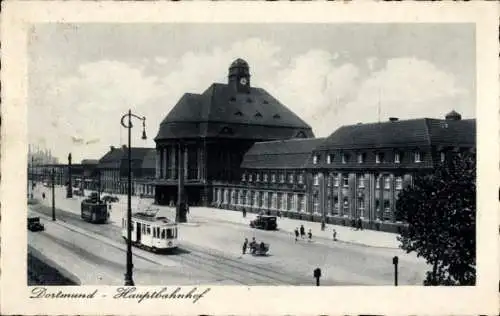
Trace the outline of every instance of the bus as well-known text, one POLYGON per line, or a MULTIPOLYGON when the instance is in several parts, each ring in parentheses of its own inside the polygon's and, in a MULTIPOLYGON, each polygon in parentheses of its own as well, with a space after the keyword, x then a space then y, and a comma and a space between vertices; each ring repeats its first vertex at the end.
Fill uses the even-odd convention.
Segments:
MULTIPOLYGON (((131 229, 131 240, 133 245, 146 250, 154 252, 172 250, 178 247, 178 224, 164 216, 157 216, 158 210, 148 209, 141 212, 136 212, 132 214, 131 229)), ((125 216, 122 220, 122 236, 127 242, 127 220, 125 216)))
POLYGON ((98 198, 97 193, 93 193, 89 198, 85 199, 81 202, 81 218, 86 221, 93 223, 107 223, 109 218, 108 206, 105 202, 98 198))

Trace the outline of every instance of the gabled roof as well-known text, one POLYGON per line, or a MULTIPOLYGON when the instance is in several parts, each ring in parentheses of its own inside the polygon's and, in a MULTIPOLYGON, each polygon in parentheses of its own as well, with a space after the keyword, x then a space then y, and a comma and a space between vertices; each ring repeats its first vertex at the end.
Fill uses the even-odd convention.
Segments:
POLYGON ((308 138, 313 136, 311 127, 285 106, 263 89, 251 87, 248 93, 238 92, 231 86, 227 84, 214 83, 205 91, 201 94, 188 93, 183 96, 162 122, 155 140, 178 138, 209 137, 227 137, 250 139, 270 140, 295 137, 301 130, 308 138), (234 131, 232 136, 225 135, 221 136, 220 133, 225 126, 234 131), (256 138, 253 133, 254 130, 265 130, 256 138))
POLYGON ((451 146, 462 145, 475 145, 475 120, 444 120, 424 118, 422 119, 416 119, 377 123, 350 125, 341 127, 331 134, 316 150, 343 149, 381 148, 400 147, 419 147, 435 145, 451 146))
POLYGON ((81 162, 82 165, 97 165, 99 162, 99 160, 97 159, 83 159, 81 162))
POLYGON ((304 167, 313 150, 324 141, 324 138, 311 138, 307 139, 294 139, 255 143, 244 156, 241 166, 243 168, 258 169, 291 169, 304 167))

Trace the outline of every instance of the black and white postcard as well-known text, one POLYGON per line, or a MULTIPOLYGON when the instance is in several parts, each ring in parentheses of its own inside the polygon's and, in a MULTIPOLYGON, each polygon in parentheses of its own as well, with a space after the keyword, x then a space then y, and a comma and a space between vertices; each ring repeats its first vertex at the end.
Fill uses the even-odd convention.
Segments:
POLYGON ((2 313, 7 314, 441 314, 488 314, 498 312, 499 266, 499 233, 498 30, 497 3, 445 3, 432 5, 416 3, 242 2, 22 2, 3 3, 2 35, 1 224, 2 313))

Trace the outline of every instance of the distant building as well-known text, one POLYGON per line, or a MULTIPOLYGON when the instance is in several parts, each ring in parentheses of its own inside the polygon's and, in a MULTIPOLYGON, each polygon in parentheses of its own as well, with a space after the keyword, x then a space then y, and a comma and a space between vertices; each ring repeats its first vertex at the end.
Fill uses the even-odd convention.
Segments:
MULTIPOLYGON (((126 194, 128 191, 128 151, 126 145, 118 148, 111 146, 109 151, 99 160, 98 169, 101 175, 101 187, 103 192, 126 194)), ((155 168, 156 160, 155 162, 156 150, 153 148, 143 148, 131 147, 131 154, 132 188, 132 194, 154 196, 154 186, 155 168)))

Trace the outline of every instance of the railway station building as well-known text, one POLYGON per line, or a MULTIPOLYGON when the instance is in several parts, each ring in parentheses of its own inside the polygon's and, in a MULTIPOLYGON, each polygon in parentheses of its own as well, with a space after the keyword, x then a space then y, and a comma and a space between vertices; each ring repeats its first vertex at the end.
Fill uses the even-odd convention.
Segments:
POLYGON ((395 203, 399 193, 405 186, 412 185, 415 173, 430 171, 455 152, 475 151, 476 119, 463 120, 460 114, 454 111, 439 119, 426 118, 405 120, 392 118, 384 122, 355 124, 341 127, 325 138, 315 138, 310 126, 263 89, 251 86, 249 66, 245 61, 238 59, 230 65, 227 84, 215 83, 201 94, 186 93, 161 123, 156 139, 156 166, 155 197, 157 203, 174 205, 177 199, 178 169, 177 161, 182 157, 187 201, 191 205, 209 205, 220 208, 277 214, 293 218, 344 225, 350 225, 353 219, 361 219, 365 228, 396 232, 402 225, 395 216, 395 203))

